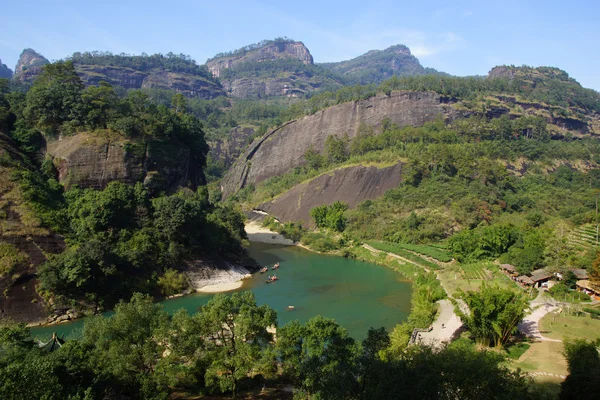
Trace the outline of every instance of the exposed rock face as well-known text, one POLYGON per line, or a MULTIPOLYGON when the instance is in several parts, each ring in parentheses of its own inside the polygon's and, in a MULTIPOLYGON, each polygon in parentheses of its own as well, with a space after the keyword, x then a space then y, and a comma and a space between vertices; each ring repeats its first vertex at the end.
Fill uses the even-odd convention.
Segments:
POLYGON ((0 165, 0 243, 5 249, 10 247, 9 257, 13 260, 21 258, 20 262, 14 263, 10 260, 3 267, 10 267, 9 271, 0 269, 0 319, 7 318, 20 322, 37 323, 46 321, 46 310, 44 300, 36 293, 37 276, 37 267, 46 261, 47 254, 57 253, 64 249, 64 243, 61 237, 40 226, 40 222, 34 215, 25 202, 19 184, 10 178, 17 167, 13 165, 20 165, 23 157, 15 143, 5 135, 0 132, 0 156, 12 160, 14 164, 8 166, 4 164, 0 165))
POLYGON ((217 260, 199 260, 187 264, 185 273, 191 286, 195 290, 200 290, 206 286, 236 282, 244 279, 247 275, 256 270, 256 266, 252 265, 245 267, 231 261, 217 260))
POLYGON ((206 65, 211 73, 216 77, 220 77, 223 70, 234 67, 237 64, 245 62, 261 62, 269 60, 274 60, 280 58, 294 58, 299 60, 305 64, 313 64, 313 58, 309 51, 302 42, 287 42, 269 41, 263 46, 259 48, 237 54, 233 54, 229 56, 218 57, 207 62, 206 65))
POLYGON ((242 98, 262 98, 272 96, 301 97, 308 92, 316 90, 326 85, 332 88, 342 86, 336 80, 324 75, 325 70, 320 74, 306 66, 313 66, 313 58, 309 51, 302 42, 280 41, 275 40, 259 43, 226 55, 219 56, 207 62, 206 66, 212 74, 220 79, 226 92, 233 97, 242 98), (282 65, 270 62, 286 59, 296 61, 296 65, 282 65))
POLYGON ((32 49, 28 48, 22 52, 15 68, 14 77, 22 82, 32 82, 41 72, 43 66, 49 63, 47 59, 32 49))
POLYGON ((258 183, 271 177, 282 174, 305 163, 304 155, 309 148, 322 152, 328 136, 342 137, 347 133, 351 139, 355 136, 361 123, 377 127, 386 117, 399 126, 420 126, 441 116, 446 119, 454 119, 457 115, 456 111, 442 100, 439 95, 431 92, 392 92, 390 96, 380 95, 364 100, 346 103, 324 109, 312 115, 289 122, 266 134, 262 138, 255 140, 233 165, 223 181, 223 193, 225 197, 249 184, 258 183))
MULTIPOLYGON (((146 70, 140 70, 123 66, 86 64, 75 61, 75 69, 86 86, 97 85, 101 81, 105 81, 114 86, 120 86, 126 89, 157 88, 173 90, 188 97, 195 97, 210 99, 225 95, 223 88, 219 82, 213 79, 204 71, 204 75, 184 72, 172 72, 162 68, 153 68, 146 70)), ((16 68, 14 78, 24 82, 31 83, 42 71, 42 66, 50 62, 32 49, 26 49, 22 53, 16 68)))
POLYGON ((161 142, 155 141, 140 143, 122 139, 113 139, 94 136, 84 133, 49 142, 47 146, 47 154, 52 156, 59 173, 59 181, 68 187, 74 185, 84 188, 102 189, 110 182, 116 180, 130 184, 141 182, 154 189, 171 191, 182 186, 197 186, 204 183, 204 174, 199 161, 185 144, 173 141, 169 142, 161 142))
MULTIPOLYGON (((42 323, 46 321, 47 313, 45 302, 36 291, 37 279, 37 267, 46 261, 46 254, 56 254, 64 250, 65 246, 64 242, 60 236, 54 234, 40 235, 17 234, 13 235, 3 234, 1 240, 14 246, 28 256, 28 265, 24 268, 14 271, 10 276, 0 277, 0 319, 9 318, 16 322, 35 323, 42 323)), ((21 223, 16 219, 15 223, 21 223)))
POLYGON ((117 66, 89 65, 78 64, 74 65, 78 73, 86 85, 96 85, 103 80, 113 85, 123 87, 127 89, 154 88, 174 90, 188 97, 198 97, 206 99, 210 99, 224 95, 223 88, 215 81, 208 81, 202 77, 187 73, 174 72, 155 70, 144 72, 130 68, 117 66))
POLYGON ((232 129, 231 129, 227 137, 223 139, 209 142, 210 152, 215 160, 222 160, 226 168, 230 167, 246 147, 249 139, 254 133, 254 129, 249 127, 237 127, 232 129))
POLYGON ((306 226, 313 223, 310 214, 310 210, 318 205, 330 204, 336 201, 344 201, 352 208, 365 200, 380 197, 387 191, 398 186, 401 180, 402 164, 397 164, 390 167, 382 168, 362 166, 355 166, 336 170, 317 177, 308 182, 300 184, 269 202, 262 204, 257 208, 274 216, 283 222, 302 221, 306 226))
POLYGON ((342 86, 339 82, 316 75, 310 76, 304 73, 295 73, 283 72, 272 78, 263 78, 245 77, 230 79, 223 79, 222 83, 225 90, 229 95, 238 98, 263 98, 272 96, 301 97, 310 92, 320 89, 326 85, 333 90, 342 86))
POLYGON ((13 72, 5 63, 4 65, 0 59, 0 78, 8 79, 12 78, 13 74, 13 72))

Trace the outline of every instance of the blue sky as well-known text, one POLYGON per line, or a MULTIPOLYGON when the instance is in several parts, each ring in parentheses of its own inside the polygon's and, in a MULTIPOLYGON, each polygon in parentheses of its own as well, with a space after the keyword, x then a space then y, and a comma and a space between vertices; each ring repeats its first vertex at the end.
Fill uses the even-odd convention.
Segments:
POLYGON ((372 49, 383 49, 395 44, 406 44, 424 65, 456 75, 486 74, 493 66, 503 64, 550 65, 563 69, 585 86, 600 90, 600 2, 591 0, 554 1, 523 0, 483 1, 372 1, 368 0, 326 1, 193 1, 189 0, 155 1, 94 1, 30 1, 6 1, 0 9, 0 59, 13 70, 22 48, 30 47, 52 60, 60 59, 77 51, 105 50, 135 54, 173 51, 190 55, 200 63, 219 52, 232 50, 261 40, 284 36, 303 41, 318 62, 338 61, 355 57, 372 49))

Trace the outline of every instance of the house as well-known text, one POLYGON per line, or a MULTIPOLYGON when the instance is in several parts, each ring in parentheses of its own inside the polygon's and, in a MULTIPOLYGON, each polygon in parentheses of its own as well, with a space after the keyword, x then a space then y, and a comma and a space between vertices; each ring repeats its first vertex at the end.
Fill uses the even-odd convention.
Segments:
POLYGON ((579 291, 587 294, 598 300, 599 298, 600 300, 600 286, 597 285, 588 280, 579 280, 576 282, 577 290, 579 291))
POLYGON ((531 279, 533 282, 533 286, 539 288, 548 286, 548 282, 552 277, 553 275, 545 270, 541 269, 543 270, 535 270, 531 275, 531 279))
POLYGON ((525 275, 522 275, 517 278, 517 281, 526 286, 532 286, 534 285, 534 281, 529 277, 525 275))
POLYGON ((586 280, 588 279, 588 275, 586 270, 584 269, 577 269, 573 268, 571 269, 570 269, 578 280, 586 280))
POLYGON ((510 264, 501 264, 500 267, 503 271, 507 272, 509 275, 513 276, 517 276, 518 274, 516 267, 510 264))

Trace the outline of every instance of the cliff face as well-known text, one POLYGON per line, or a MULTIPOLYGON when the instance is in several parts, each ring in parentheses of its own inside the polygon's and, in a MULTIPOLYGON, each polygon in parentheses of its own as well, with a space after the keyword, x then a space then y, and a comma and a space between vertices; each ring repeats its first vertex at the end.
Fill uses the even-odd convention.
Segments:
POLYGON ((47 59, 32 49, 28 48, 28 49, 23 50, 15 67, 14 78, 22 82, 32 82, 41 72, 43 66, 49 63, 47 59))
POLYGON ((322 153, 328 136, 343 137, 346 133, 351 138, 355 137, 361 123, 377 127, 386 117, 401 127, 409 125, 418 126, 441 117, 448 119, 456 118, 457 112, 443 101, 440 96, 431 92, 392 92, 390 96, 381 95, 364 100, 346 103, 331 107, 295 121, 291 121, 255 140, 233 165, 223 181, 223 195, 227 196, 250 184, 257 183, 290 170, 305 163, 304 154, 310 148, 322 153))
MULTIPOLYGON (((37 277, 37 267, 46 261, 48 254, 57 253, 64 249, 64 243, 61 237, 42 227, 40 222, 24 201, 20 186, 11 177, 15 171, 15 167, 0 163, 0 319, 7 318, 20 322, 36 323, 45 321, 47 313, 44 301, 36 291, 37 277)), ((0 156, 5 159, 9 159, 18 166, 22 161, 22 157, 13 141, 0 132, 0 156)))
POLYGON ((336 201, 346 202, 352 208, 365 200, 380 197, 387 191, 398 186, 401 180, 402 164, 396 165, 384 168, 357 166, 339 169, 319 176, 309 181, 296 186, 287 192, 266 203, 260 205, 258 209, 276 217, 282 222, 301 221, 307 226, 313 223, 310 214, 310 210, 318 205, 330 204, 336 201))
POLYGON ((268 41, 257 45, 253 45, 226 55, 222 55, 208 61, 206 66, 213 76, 219 78, 226 92, 233 97, 242 98, 261 98, 273 96, 300 97, 307 93, 321 88, 326 85, 332 89, 341 86, 339 82, 319 72, 326 72, 314 70, 312 55, 302 42, 284 41, 268 41))
MULTIPOLYGON (((143 68, 144 62, 131 63, 134 67, 119 65, 109 65, 106 60, 94 61, 93 57, 89 59, 73 58, 75 68, 82 80, 86 86, 97 85, 101 81, 105 81, 114 86, 118 86, 128 89, 155 88, 173 90, 188 97, 197 97, 205 99, 212 99, 226 94, 218 80, 211 78, 209 72, 176 72, 160 66, 154 66, 143 68)), ((24 82, 31 83, 42 71, 42 66, 50 62, 32 49, 25 49, 21 55, 15 71, 14 78, 24 82)), ((143 56, 130 56, 129 59, 136 59, 143 60, 143 56)), ((195 71, 188 64, 188 71, 195 71)), ((187 61, 191 65, 194 61, 187 61)), ((119 56, 114 56, 117 60, 119 56)))
POLYGON ((237 127, 230 130, 226 138, 207 142, 209 143, 210 152, 215 160, 222 160, 226 168, 230 167, 246 147, 249 139, 254 133, 254 129, 250 127, 237 127))
POLYGON ((5 63, 4 65, 0 59, 0 79, 5 78, 3 79, 8 79, 12 78, 13 74, 13 72, 5 63))
POLYGON ((224 95, 223 89, 219 83, 215 81, 210 81, 198 76, 189 73, 173 72, 162 70, 141 71, 131 68, 114 66, 75 64, 76 70, 86 85, 96 85, 103 80, 115 86, 119 86, 129 89, 152 88, 167 89, 174 90, 188 97, 197 97, 205 99, 210 99, 224 95))
POLYGON ((313 65, 313 58, 309 51, 302 42, 282 42, 272 41, 259 48, 230 55, 215 58, 207 62, 206 65, 211 73, 216 77, 220 77, 223 70, 231 68, 238 64, 246 62, 253 62, 257 63, 280 58, 292 58, 297 59, 306 65, 313 65))
POLYGON ((60 140, 52 141, 47 144, 47 154, 51 156, 59 173, 59 181, 67 187, 77 185, 81 188, 103 189, 111 181, 116 180, 129 184, 142 182, 151 189, 172 191, 182 186, 195 187, 204 183, 204 174, 200 162, 185 144, 173 141, 169 142, 150 141, 140 143, 118 138, 114 139, 81 133, 73 136, 64 137, 60 140))

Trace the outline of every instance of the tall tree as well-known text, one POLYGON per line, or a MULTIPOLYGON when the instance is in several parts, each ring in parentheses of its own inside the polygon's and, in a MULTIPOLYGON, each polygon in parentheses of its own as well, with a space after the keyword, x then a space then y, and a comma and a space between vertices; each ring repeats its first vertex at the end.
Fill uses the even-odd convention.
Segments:
POLYGON ((222 392, 231 391, 236 398, 238 390, 238 382, 242 379, 263 372, 275 363, 265 359, 270 353, 266 350, 272 340, 272 336, 267 329, 272 326, 276 326, 276 312, 267 305, 257 306, 253 292, 246 291, 239 293, 234 293, 230 296, 219 294, 202 307, 199 317, 199 324, 202 328, 202 335, 205 339, 206 356, 208 360, 208 367, 205 375, 207 385, 219 388, 222 392))
POLYGON ((479 291, 469 291, 461 296, 469 308, 469 313, 465 313, 457 306, 456 312, 479 343, 489 346, 501 347, 516 331, 517 325, 524 317, 529 310, 528 302, 525 295, 512 290, 484 284, 479 291))

